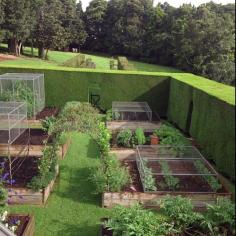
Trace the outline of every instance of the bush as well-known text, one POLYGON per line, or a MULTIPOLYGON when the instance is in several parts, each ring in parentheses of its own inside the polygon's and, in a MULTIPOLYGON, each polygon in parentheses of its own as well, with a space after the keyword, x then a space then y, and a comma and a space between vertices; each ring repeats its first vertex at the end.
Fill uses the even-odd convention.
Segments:
POLYGON ((98 136, 96 140, 99 147, 100 151, 103 156, 106 155, 104 156, 108 155, 108 153, 110 149, 110 144, 111 134, 110 132, 106 127, 105 123, 101 122, 98 127, 98 136))
POLYGON ((137 204, 129 208, 127 208, 120 206, 115 207, 114 211, 112 218, 105 222, 105 225, 108 229, 113 230, 113 236, 126 236, 130 235, 141 236, 168 235, 175 232, 172 225, 166 222, 162 219, 157 217, 154 213, 148 210, 143 209, 140 205, 137 204))
POLYGON ((211 233, 211 235, 221 235, 222 231, 225 235, 235 235, 235 204, 234 204, 228 199, 222 198, 218 198, 216 204, 214 205, 208 205, 207 208, 207 212, 201 225, 211 233))
POLYGON ((56 146, 47 146, 43 151, 43 157, 38 160, 38 168, 39 172, 37 176, 33 177, 29 184, 28 183, 28 187, 34 190, 34 191, 38 191, 48 186, 50 182, 54 179, 56 174, 57 156, 57 150, 56 146))
POLYGON ((122 167, 119 161, 116 156, 109 155, 109 156, 102 158, 100 164, 93 173, 91 177, 91 180, 95 183, 96 187, 96 193, 111 192, 119 192, 121 191, 123 187, 130 183, 130 179, 128 171, 125 167, 122 167))
POLYGON ((137 128, 135 132, 134 141, 135 139, 135 144, 138 145, 144 145, 146 142, 146 138, 144 132, 142 128, 137 128))
POLYGON ((127 129, 120 131, 117 136, 117 144, 121 146, 128 147, 128 148, 133 147, 134 142, 133 137, 132 131, 128 129, 127 129))
POLYGON ((185 231, 187 228, 193 224, 195 224, 201 219, 201 215, 197 213, 194 212, 194 208, 192 204, 190 199, 184 198, 180 196, 175 197, 169 196, 168 196, 163 199, 162 199, 160 203, 160 207, 163 213, 171 219, 174 223, 175 229, 179 231, 180 233, 185 231))
POLYGON ((133 70, 135 69, 133 65, 132 63, 131 65, 126 57, 118 57, 118 69, 121 70, 133 70))

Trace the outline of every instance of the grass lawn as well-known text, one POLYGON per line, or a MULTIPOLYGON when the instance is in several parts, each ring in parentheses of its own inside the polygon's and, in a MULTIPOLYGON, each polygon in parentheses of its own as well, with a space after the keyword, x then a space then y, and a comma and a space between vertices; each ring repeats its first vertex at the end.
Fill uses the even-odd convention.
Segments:
POLYGON ((101 196, 93 194, 94 187, 88 178, 91 172, 91 168, 96 167, 99 161, 99 152, 97 146, 89 136, 82 134, 73 134, 73 141, 65 160, 61 161, 60 166, 60 175, 55 190, 49 199, 48 203, 45 207, 29 206, 18 206, 10 207, 10 212, 18 212, 33 213, 36 218, 36 236, 49 236, 53 235, 72 236, 97 236, 99 231, 99 222, 100 218, 108 216, 110 210, 104 209, 100 207, 101 203, 101 196))
MULTIPOLYGON (((74 53, 68 52, 50 51, 48 55, 49 55, 49 59, 48 61, 42 60, 37 58, 38 50, 34 49, 34 57, 21 56, 19 59, 13 60, 0 61, 0 66, 2 65, 21 66, 29 66, 29 65, 38 67, 39 68, 61 67, 61 64, 66 61, 72 58, 77 55, 74 53)), ((130 61, 134 66, 137 71, 158 72, 181 72, 181 71, 174 68, 163 66, 145 63, 130 60, 130 61)), ((96 69, 105 70, 110 70, 110 59, 112 59, 108 56, 101 56, 85 54, 86 58, 91 58, 94 63, 95 61, 96 65, 96 69)), ((24 52, 25 54, 30 56, 31 54, 31 48, 29 47, 24 47, 24 52)), ((7 45, 3 44, 0 45, 0 46, 5 49, 6 49, 7 45)))

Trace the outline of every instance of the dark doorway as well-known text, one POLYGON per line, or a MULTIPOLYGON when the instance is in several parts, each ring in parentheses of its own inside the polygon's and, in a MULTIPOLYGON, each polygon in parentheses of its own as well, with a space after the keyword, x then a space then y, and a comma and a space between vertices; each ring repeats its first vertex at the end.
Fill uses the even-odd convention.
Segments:
POLYGON ((193 106, 193 101, 191 101, 188 112, 188 114, 186 126, 186 133, 189 134, 190 132, 191 124, 192 120, 193 106))

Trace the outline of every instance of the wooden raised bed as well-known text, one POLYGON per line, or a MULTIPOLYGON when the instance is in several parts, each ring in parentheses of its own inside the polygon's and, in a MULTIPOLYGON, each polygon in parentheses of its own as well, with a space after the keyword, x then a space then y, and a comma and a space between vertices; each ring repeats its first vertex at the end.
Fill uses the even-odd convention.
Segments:
POLYGON ((13 205, 15 204, 20 205, 18 204, 37 205, 44 205, 47 201, 53 188, 57 177, 59 173, 59 166, 57 166, 56 169, 56 175, 55 179, 51 181, 51 182, 46 188, 41 190, 37 192, 35 192, 32 190, 28 188, 14 188, 8 187, 8 202, 13 205))
MULTIPOLYGON (((26 134, 22 134, 19 138, 11 145, 1 143, 0 146, 0 155, 3 156, 8 155, 8 151, 13 156, 25 156, 26 154, 30 156, 42 156, 43 152, 44 147, 45 149, 45 144, 43 144, 43 140, 45 140, 48 136, 44 134, 42 130, 38 129, 31 129, 30 132, 33 133, 37 131, 40 133, 38 134, 32 134, 31 138, 33 139, 31 143, 27 144, 27 141, 25 136, 27 136, 26 134), (21 143, 21 140, 25 140, 23 141, 21 143)), ((58 157, 62 159, 64 158, 68 150, 69 146, 71 142, 71 138, 69 136, 66 141, 66 143, 59 147, 58 152, 58 157)), ((49 146, 51 141, 52 140, 49 140, 49 146)), ((27 132, 29 131, 24 131, 27 132)))
MULTIPOLYGON (((216 203, 217 197, 225 197, 231 199, 232 195, 227 189, 220 179, 219 180, 223 186, 222 191, 218 193, 212 192, 193 192, 175 191, 177 192, 171 191, 163 191, 148 193, 143 192, 143 190, 137 169, 133 168, 132 170, 129 170, 133 181, 132 186, 125 187, 123 192, 107 192, 103 193, 102 198, 102 207, 110 208, 118 204, 128 207, 138 202, 149 208, 158 208, 157 202, 167 195, 175 196, 179 195, 188 198, 190 198, 196 210, 200 211, 205 210, 207 204, 211 204, 216 203)), ((135 156, 131 154, 131 155, 124 156, 118 155, 118 157, 121 161, 130 162, 135 162, 135 156)))
POLYGON ((8 218, 8 222, 10 220, 17 219, 17 220, 19 219, 21 223, 16 232, 15 231, 16 236, 33 236, 35 231, 35 217, 33 215, 19 214, 9 214, 8 218))

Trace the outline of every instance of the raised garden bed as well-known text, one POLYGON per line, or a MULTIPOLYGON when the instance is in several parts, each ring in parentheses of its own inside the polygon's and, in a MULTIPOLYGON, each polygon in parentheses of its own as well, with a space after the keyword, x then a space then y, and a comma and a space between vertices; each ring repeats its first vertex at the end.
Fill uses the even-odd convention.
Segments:
MULTIPOLYGON (((147 207, 155 208, 158 207, 157 201, 161 199, 167 195, 175 196, 180 195, 191 199, 193 204, 197 210, 204 210, 206 205, 215 203, 218 197, 222 196, 227 198, 231 198, 231 193, 229 193, 219 177, 217 176, 219 182, 221 182, 222 188, 217 191, 218 192, 213 191, 207 182, 199 176, 184 176, 180 178, 179 188, 175 190, 171 190, 167 188, 158 188, 154 191, 144 191, 143 183, 140 177, 140 173, 137 165, 136 158, 133 154, 127 158, 117 157, 122 160, 123 165, 125 165, 128 169, 132 180, 132 184, 124 188, 122 192, 118 192, 114 193, 108 192, 103 193, 103 200, 102 205, 109 208, 114 206, 118 204, 125 206, 130 206, 136 202, 140 202, 147 207)), ((154 181, 157 187, 164 176, 159 175, 155 178, 154 176, 154 181)), ((172 166, 177 170, 186 169, 186 162, 182 165, 172 166)), ((158 166, 153 166, 154 169, 158 168, 158 166)), ((191 170, 189 165, 189 171, 191 170)))
POLYGON ((15 232, 13 233, 17 236, 32 236, 34 235, 35 227, 35 219, 33 215, 19 214, 10 214, 7 216, 6 223, 8 223, 10 225, 15 225, 17 221, 17 228, 15 232))
MULTIPOLYGON (((41 205, 45 204, 53 188, 56 178, 56 177, 50 183, 46 188, 36 192, 27 187, 30 182, 32 178, 38 174, 38 157, 24 157, 20 158, 12 158, 11 162, 12 164, 12 178, 15 182, 11 184, 5 180, 4 186, 8 189, 8 204, 24 204, 41 205)), ((3 176, 7 175, 9 180, 9 172, 10 174, 8 158, 1 157, 2 162, 4 160, 3 176)), ((59 165, 56 168, 56 176, 57 176, 59 172, 59 165)))
MULTIPOLYGON (((49 146, 52 142, 52 137, 48 137, 50 136, 42 130, 40 129, 28 129, 22 134, 9 146, 8 144, 2 143, 0 138, 0 155, 7 155, 10 150, 10 154, 14 156, 16 155, 19 156, 25 156, 26 154, 32 156, 42 156, 42 152, 45 147, 44 141, 45 142, 48 138, 48 142, 49 146)), ((59 158, 64 158, 67 152, 71 139, 69 138, 64 142, 66 143, 59 147, 58 154, 59 158)))
POLYGON ((27 122, 28 124, 27 125, 31 128, 40 128, 41 126, 41 120, 45 119, 47 117, 53 117, 51 116, 57 117, 59 113, 59 108, 53 107, 47 107, 42 110, 42 111, 37 114, 35 119, 28 119, 27 122))

